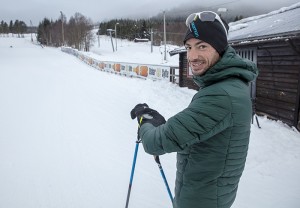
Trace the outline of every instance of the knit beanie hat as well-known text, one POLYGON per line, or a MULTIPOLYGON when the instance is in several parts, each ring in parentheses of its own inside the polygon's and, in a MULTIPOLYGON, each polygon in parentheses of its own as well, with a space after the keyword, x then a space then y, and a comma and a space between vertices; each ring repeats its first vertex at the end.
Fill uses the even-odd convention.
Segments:
MULTIPOLYGON (((197 13, 195 17, 190 23, 186 23, 189 27, 187 31, 184 39, 183 42, 185 44, 187 40, 191 38, 195 38, 203 41, 209 44, 221 55, 223 54, 227 46, 228 46, 227 37, 228 26, 225 21, 220 22, 219 20, 221 20, 219 16, 212 21, 202 21, 199 17, 198 15, 202 13, 197 13)), ((211 12, 212 14, 217 15, 216 13, 211 12)))

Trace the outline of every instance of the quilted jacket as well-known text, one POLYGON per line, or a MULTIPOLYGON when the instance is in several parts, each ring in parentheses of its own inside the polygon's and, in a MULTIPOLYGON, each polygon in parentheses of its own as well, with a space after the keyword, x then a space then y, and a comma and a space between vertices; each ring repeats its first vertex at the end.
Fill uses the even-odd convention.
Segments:
POLYGON ((253 62, 243 59, 237 55, 234 49, 229 46, 221 59, 203 75, 194 77, 194 81, 200 86, 200 90, 196 93, 188 107, 167 120, 165 124, 155 127, 148 123, 143 124, 140 129, 140 134, 145 151, 150 154, 157 155, 173 152, 177 152, 177 167, 175 189, 174 208, 230 208, 235 199, 239 183, 246 161, 250 132, 250 126, 252 115, 252 104, 250 96, 249 82, 254 80, 258 74, 258 70, 253 62))

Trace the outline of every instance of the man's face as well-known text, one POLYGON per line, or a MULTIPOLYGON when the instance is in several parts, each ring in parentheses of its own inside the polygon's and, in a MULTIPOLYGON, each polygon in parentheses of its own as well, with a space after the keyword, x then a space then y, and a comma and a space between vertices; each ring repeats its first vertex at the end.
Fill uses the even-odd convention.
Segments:
POLYGON ((197 75, 201 76, 202 75, 217 62, 220 58, 220 57, 217 51, 209 44, 205 42, 198 39, 192 38, 188 40, 187 40, 185 44, 185 48, 187 49, 187 58, 190 66, 192 70, 193 75, 197 75))

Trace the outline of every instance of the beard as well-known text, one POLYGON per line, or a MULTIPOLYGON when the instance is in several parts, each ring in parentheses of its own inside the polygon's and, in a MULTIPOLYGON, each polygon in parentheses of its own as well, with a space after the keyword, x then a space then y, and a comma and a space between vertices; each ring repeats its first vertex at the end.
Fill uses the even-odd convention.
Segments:
POLYGON ((193 75, 196 76, 200 76, 202 75, 208 70, 209 66, 207 62, 206 61, 201 59, 196 59, 198 60, 189 61, 189 66, 191 69, 193 75))

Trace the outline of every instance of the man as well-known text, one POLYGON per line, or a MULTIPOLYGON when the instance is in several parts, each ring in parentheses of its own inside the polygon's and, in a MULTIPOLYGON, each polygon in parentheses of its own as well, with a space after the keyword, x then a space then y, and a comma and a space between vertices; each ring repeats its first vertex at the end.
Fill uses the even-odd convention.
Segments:
POLYGON ((232 47, 228 46, 227 37, 227 29, 221 19, 216 13, 208 11, 190 15, 186 21, 188 30, 184 39, 184 44, 187 50, 187 59, 192 72, 195 83, 199 85, 200 89, 195 95, 187 108, 167 120, 156 111, 150 108, 145 104, 138 104, 131 112, 131 118, 138 118, 139 128, 138 132, 146 152, 153 155, 161 155, 165 153, 177 152, 177 167, 174 204, 174 208, 230 208, 235 199, 239 181, 245 165, 249 141, 252 109, 248 83, 257 77, 258 71, 255 64, 238 56, 232 47))

